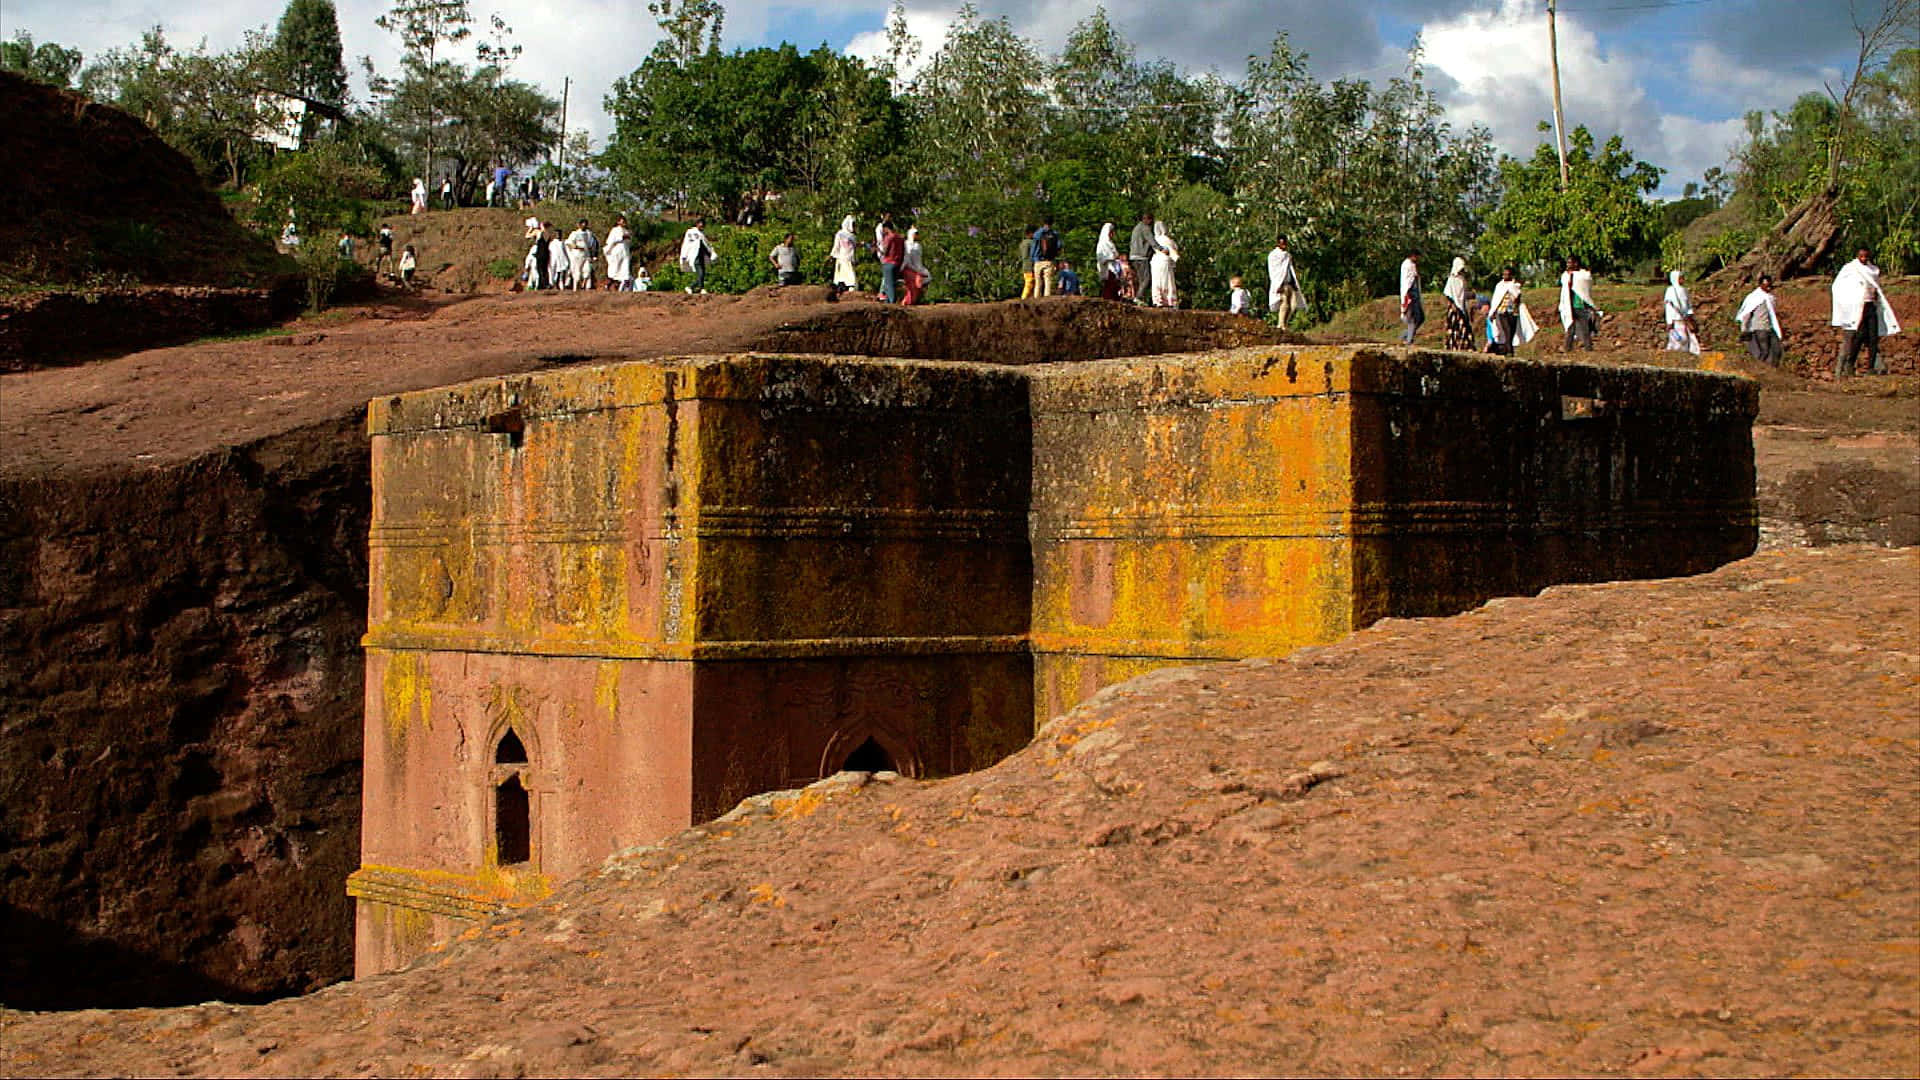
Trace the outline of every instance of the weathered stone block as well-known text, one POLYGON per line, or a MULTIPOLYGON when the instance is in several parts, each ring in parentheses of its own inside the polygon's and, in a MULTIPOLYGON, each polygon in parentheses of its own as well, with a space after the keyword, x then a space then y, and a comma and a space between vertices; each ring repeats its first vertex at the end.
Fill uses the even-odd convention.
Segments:
POLYGON ((1752 552, 1756 542, 1751 431, 1758 390, 1744 379, 1668 370, 1504 361, 1462 354, 1344 347, 1273 348, 1032 368, 1034 601, 1032 634, 1038 717, 1056 716, 1104 685, 1168 664, 1277 654, 1338 638, 1380 618, 1453 614, 1495 596, 1531 593, 1554 583, 1697 573, 1752 552))
POLYGON ((359 902, 358 970, 386 970, 480 911, 537 895, 616 851, 720 814, 746 795, 812 781, 850 759, 922 776, 960 772, 991 762, 1023 744, 1030 731, 1032 671, 1025 649, 1031 570, 1026 534, 1030 440, 1025 383, 1014 373, 974 366, 755 356, 626 364, 475 383, 375 402, 368 413, 374 459, 363 868, 349 884, 359 902))
POLYGON ((849 765, 933 776, 985 766, 1024 744, 1034 726, 1110 683, 1164 665, 1282 654, 1393 616, 1439 615, 1558 582, 1694 573, 1749 553, 1757 540, 1750 428, 1758 393, 1745 379, 1672 371, 1508 362, 1447 353, 1285 346, 1208 354, 1026 367, 775 355, 653 361, 482 382, 375 402, 363 866, 349 884, 359 906, 358 970, 387 970, 481 913, 535 897, 614 852, 718 815, 748 794, 800 785, 849 765))

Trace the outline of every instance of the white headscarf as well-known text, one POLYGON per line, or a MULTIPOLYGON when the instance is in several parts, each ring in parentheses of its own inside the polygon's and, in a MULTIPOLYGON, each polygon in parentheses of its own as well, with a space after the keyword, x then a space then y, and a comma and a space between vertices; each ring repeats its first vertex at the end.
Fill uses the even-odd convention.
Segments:
POLYGON ((1417 264, 1412 257, 1404 259, 1400 267, 1400 282, 1399 295, 1404 302, 1409 295, 1418 291, 1420 282, 1417 264))
POLYGON ((1463 312, 1468 309, 1469 290, 1466 275, 1466 263, 1463 257, 1455 257, 1442 293, 1457 307, 1463 312))
POLYGON ((853 259, 856 251, 856 241, 854 233, 855 216, 850 214, 843 218, 840 229, 835 235, 830 255, 833 259, 853 259))
POLYGON ((685 231, 678 259, 683 270, 691 272, 695 271, 696 262, 704 252, 709 261, 713 260, 715 252, 700 228, 696 225, 685 231))
POLYGON ((1880 270, 1872 265, 1856 258, 1845 265, 1836 275, 1831 285, 1832 305, 1831 325, 1849 330, 1857 330, 1863 309, 1868 302, 1876 302, 1879 309, 1879 331, 1882 337, 1899 333, 1899 324, 1879 284, 1880 270))
POLYGON ((931 276, 924 263, 924 251, 919 239, 917 226, 908 228, 905 244, 904 263, 905 267, 925 276, 930 280, 931 276))
POLYGON ((1170 235, 1165 220, 1156 220, 1154 224, 1155 239, 1161 247, 1165 249, 1165 256, 1171 262, 1177 262, 1180 256, 1179 247, 1170 235))
POLYGON ((1678 269, 1669 273, 1670 284, 1664 293, 1664 310, 1665 322, 1669 324, 1681 322, 1693 313, 1689 292, 1681 284, 1682 273, 1678 269))
POLYGON ((1119 252, 1113 238, 1114 223, 1108 222, 1103 225, 1096 244, 1096 262, 1104 269, 1105 264, 1119 259, 1119 252))

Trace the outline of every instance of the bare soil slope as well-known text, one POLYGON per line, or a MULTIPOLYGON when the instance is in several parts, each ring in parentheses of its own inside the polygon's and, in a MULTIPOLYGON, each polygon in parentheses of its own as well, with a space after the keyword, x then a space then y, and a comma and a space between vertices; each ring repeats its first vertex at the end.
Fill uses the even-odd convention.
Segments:
POLYGON ((985 772, 928 784, 848 773, 801 791, 760 797, 719 821, 634 853, 398 973, 263 1007, 1 1016, 0 1069, 12 1074, 399 1075, 1306 1073, 1748 1075, 1920 1073, 1920 821, 1913 782, 1920 765, 1917 555, 1856 548, 1769 553, 1694 579, 1561 588, 1443 620, 1384 622, 1342 643, 1276 660, 1165 672, 1116 687, 1047 726, 1028 749, 985 772))

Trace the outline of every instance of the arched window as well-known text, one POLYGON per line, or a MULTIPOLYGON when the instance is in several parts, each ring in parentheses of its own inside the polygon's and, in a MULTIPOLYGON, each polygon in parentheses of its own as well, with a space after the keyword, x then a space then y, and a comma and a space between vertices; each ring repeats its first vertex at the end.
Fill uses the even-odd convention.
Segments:
POLYGON ((526 777, 530 764, 526 746, 516 732, 509 727, 495 746, 491 776, 493 804, 493 844, 496 863, 502 867, 529 863, 532 858, 532 801, 526 777))
POLYGON ((872 737, 869 737, 848 755, 842 767, 842 771, 878 772, 887 771, 898 771, 896 764, 890 754, 872 737))
POLYGON ((522 783, 519 775, 516 771, 495 787, 495 843, 498 863, 503 866, 530 862, 531 856, 531 828, 529 795, 522 783))
POLYGON ((497 746, 494 759, 497 764, 525 764, 528 760, 524 745, 514 731, 509 729, 497 746))

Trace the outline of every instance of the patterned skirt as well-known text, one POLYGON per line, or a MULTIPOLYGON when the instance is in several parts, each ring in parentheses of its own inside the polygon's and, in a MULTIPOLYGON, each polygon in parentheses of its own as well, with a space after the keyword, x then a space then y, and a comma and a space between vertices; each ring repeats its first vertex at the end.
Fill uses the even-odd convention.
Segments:
POLYGON ((1474 347, 1471 320, 1467 313, 1449 303, 1446 319, 1446 348, 1454 350, 1472 351, 1474 347))

